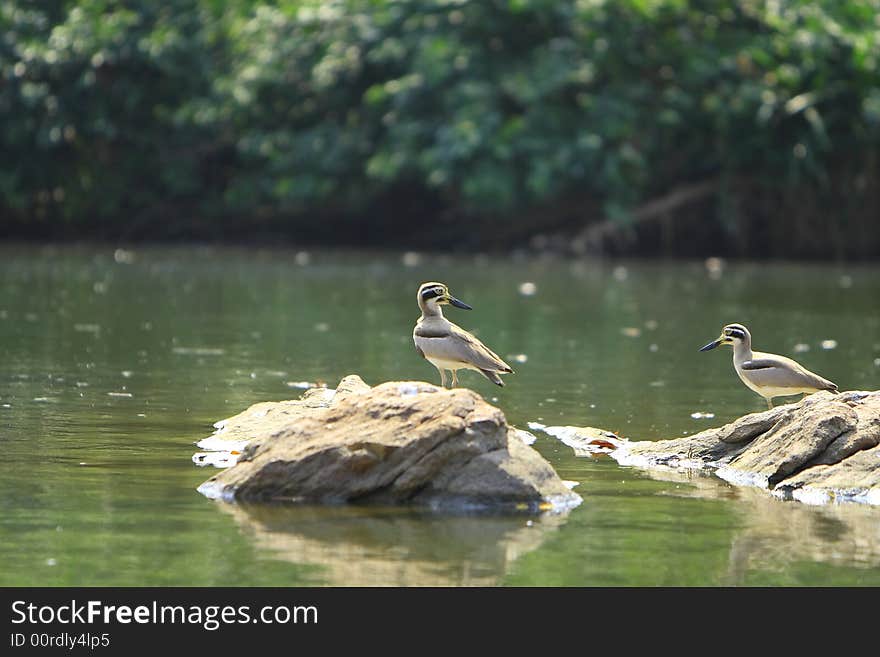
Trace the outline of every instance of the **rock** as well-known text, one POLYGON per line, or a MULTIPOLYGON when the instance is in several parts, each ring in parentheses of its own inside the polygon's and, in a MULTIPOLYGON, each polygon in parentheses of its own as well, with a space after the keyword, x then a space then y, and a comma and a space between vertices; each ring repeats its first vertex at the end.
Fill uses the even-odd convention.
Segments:
POLYGON ((436 508, 479 509, 503 506, 523 510, 566 510, 581 502, 537 451, 526 445, 519 432, 508 426, 504 414, 471 390, 460 388, 448 390, 423 382, 387 382, 372 388, 353 375, 342 380, 335 391, 308 391, 300 400, 259 404, 219 424, 222 430, 209 439, 215 448, 232 443, 242 448, 237 463, 203 483, 199 490, 210 497, 241 500, 396 504, 405 503, 436 508))
POLYGON ((738 477, 753 478, 763 487, 772 486, 802 468, 806 463, 819 457, 830 444, 845 434, 853 433, 857 425, 857 415, 851 407, 841 402, 808 397, 800 405, 797 413, 786 413, 768 430, 756 437, 745 450, 719 471, 719 475, 728 480, 738 477))
MULTIPOLYGON (((826 392, 815 393, 798 402, 747 415, 724 426, 677 439, 653 441, 623 441, 610 455, 621 464, 647 468, 663 468, 707 470, 734 484, 755 486, 769 490, 776 496, 810 502, 855 501, 880 504, 880 392, 849 391, 836 395, 826 392)), ((587 428, 586 436, 594 435, 595 430, 587 428)), ((553 426, 544 430, 554 436, 553 426)), ((570 430, 566 442, 573 444, 570 430)))
POLYGON ((764 412, 755 413, 744 416, 735 422, 715 430, 709 430, 721 441, 732 444, 737 444, 749 441, 773 427, 781 418, 787 414, 785 407, 777 407, 764 412))
POLYGON ((658 467, 716 468, 728 462, 743 450, 745 446, 722 441, 721 436, 731 430, 726 426, 719 429, 710 429, 691 436, 666 440, 633 442, 623 441, 610 455, 621 464, 645 468, 658 467))
POLYGON ((829 445, 822 454, 812 461, 811 465, 829 465, 837 463, 859 451, 867 449, 880 443, 880 397, 874 396, 863 399, 862 403, 857 404, 853 407, 857 417, 856 422, 858 429, 842 434, 829 445))
POLYGON ((278 427, 306 415, 315 409, 328 407, 333 399, 338 401, 352 394, 369 390, 369 386, 357 375, 350 375, 342 379, 336 389, 314 388, 307 390, 299 399, 276 402, 261 402, 253 405, 238 415, 216 422, 214 426, 217 430, 213 435, 198 442, 200 448, 214 452, 225 452, 224 457, 213 454, 195 454, 193 460, 199 465, 216 465, 224 467, 234 464, 238 457, 229 459, 229 452, 240 452, 253 438, 272 433, 278 427))
POLYGON ((829 465, 820 464, 805 469, 779 483, 777 487, 781 493, 807 503, 825 503, 833 500, 862 502, 872 504, 880 504, 880 448, 874 447, 854 454, 839 462, 829 465))

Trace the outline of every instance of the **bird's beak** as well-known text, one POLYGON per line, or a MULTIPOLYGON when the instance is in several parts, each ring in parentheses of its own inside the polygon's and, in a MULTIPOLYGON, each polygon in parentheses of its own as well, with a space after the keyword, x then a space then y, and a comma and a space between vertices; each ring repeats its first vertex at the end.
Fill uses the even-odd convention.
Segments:
POLYGON ((717 347, 724 342, 722 338, 717 339, 712 341, 700 348, 698 351, 703 352, 711 350, 717 347))
POLYGON ((450 295, 446 295, 446 300, 452 305, 458 308, 468 310, 472 310, 471 306, 454 297, 450 295))

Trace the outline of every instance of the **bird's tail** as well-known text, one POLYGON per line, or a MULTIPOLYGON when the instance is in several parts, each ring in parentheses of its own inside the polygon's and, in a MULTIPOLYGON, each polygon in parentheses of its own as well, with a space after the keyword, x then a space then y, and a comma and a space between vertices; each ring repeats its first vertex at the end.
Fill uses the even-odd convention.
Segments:
POLYGON ((483 369, 478 370, 489 380, 495 384, 502 387, 505 385, 501 378, 496 372, 489 370, 483 369))
POLYGON ((821 386, 816 386, 821 390, 829 391, 833 394, 838 394, 838 385, 828 380, 818 376, 820 385, 821 386))
POLYGON ((828 391, 834 394, 838 394, 838 386, 833 382, 815 373, 805 369, 803 373, 807 375, 807 379, 812 388, 817 391, 828 391))

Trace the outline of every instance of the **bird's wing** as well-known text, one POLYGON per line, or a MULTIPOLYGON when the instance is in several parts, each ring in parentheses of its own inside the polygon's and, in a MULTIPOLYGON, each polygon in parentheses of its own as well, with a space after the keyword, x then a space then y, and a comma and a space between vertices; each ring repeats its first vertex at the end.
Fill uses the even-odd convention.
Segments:
POLYGON ((744 371, 748 371, 752 380, 762 386, 771 386, 783 388, 800 388, 806 386, 816 389, 837 389, 835 384, 808 370, 795 361, 783 356, 771 356, 763 354, 741 364, 740 368, 744 371))
POLYGON ((743 362, 740 367, 744 370, 751 371, 769 369, 778 367, 779 363, 773 360, 765 358, 759 358, 743 362))
POLYGON ((453 323, 450 327, 452 336, 458 349, 467 354, 468 360, 482 369, 505 372, 513 372, 512 368, 495 353, 473 335, 457 326, 453 323))
POLYGON ((514 371, 502 359, 473 335, 445 319, 441 322, 420 320, 414 328, 413 336, 416 347, 424 357, 446 361, 466 363, 482 370, 508 373, 514 371))

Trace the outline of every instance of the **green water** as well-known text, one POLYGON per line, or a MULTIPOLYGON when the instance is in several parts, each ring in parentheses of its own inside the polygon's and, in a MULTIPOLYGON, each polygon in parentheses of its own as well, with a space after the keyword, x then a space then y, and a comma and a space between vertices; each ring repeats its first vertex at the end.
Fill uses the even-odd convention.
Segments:
POLYGON ((880 267, 732 264, 713 277, 702 262, 577 261, 479 256, 403 258, 401 254, 264 251, 197 248, 143 248, 114 256, 114 249, 9 247, 0 248, 0 564, 0 585, 564 585, 880 585, 880 508, 846 505, 817 508, 773 499, 760 491, 734 488, 716 478, 653 473, 619 466, 607 457, 578 457, 563 444, 539 432, 535 446, 567 480, 575 480, 585 503, 564 517, 443 517, 402 509, 245 507, 210 501, 195 491, 213 472, 193 465, 194 442, 212 433, 212 424, 258 401, 289 399, 302 392, 289 383, 323 381, 332 386, 345 374, 358 373, 369 383, 412 378, 438 382, 437 372, 417 355, 411 342, 416 288, 424 280, 442 280, 475 310, 447 312, 453 320, 474 331, 518 370, 501 390, 468 371, 460 379, 502 408, 511 423, 590 425, 610 429, 632 439, 656 439, 692 433, 765 406, 735 378, 728 351, 696 352, 729 321, 749 325, 758 349, 793 354, 798 343, 810 346, 795 357, 845 389, 880 389, 880 267), (523 282, 534 283, 535 294, 522 294, 523 282), (693 412, 715 413, 712 419, 693 419, 693 412))

